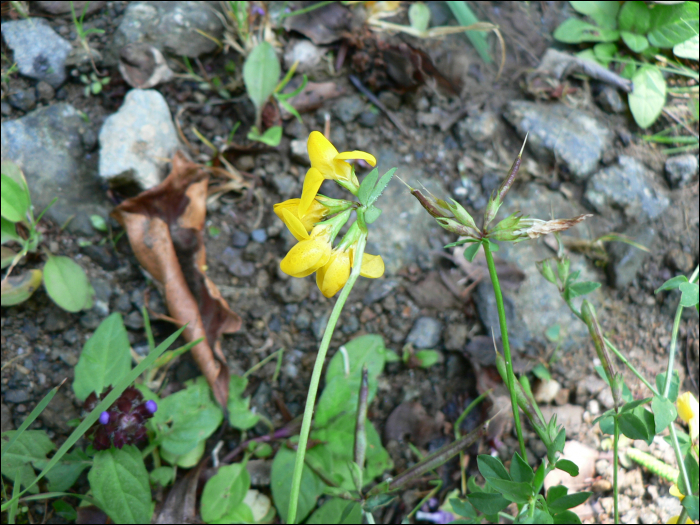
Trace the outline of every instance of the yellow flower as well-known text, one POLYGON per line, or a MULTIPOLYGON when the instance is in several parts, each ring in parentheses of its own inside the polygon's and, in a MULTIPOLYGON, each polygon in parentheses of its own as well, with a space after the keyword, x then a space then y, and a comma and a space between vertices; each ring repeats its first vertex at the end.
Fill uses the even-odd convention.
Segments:
MULTIPOLYGON (((299 216, 298 210, 300 199, 294 198, 274 205, 274 211, 276 214, 294 234, 294 232, 285 218, 282 210, 286 210, 289 212, 301 222, 306 232, 310 232, 316 223, 321 221, 329 212, 329 209, 314 199, 306 213, 303 217, 299 216)), ((294 235, 300 241, 304 239, 294 235)))
POLYGON ((362 159, 373 166, 377 165, 375 157, 368 153, 360 151, 355 151, 338 153, 337 149, 319 131, 312 131, 309 137, 307 145, 311 166, 307 173, 304 182, 298 214, 303 218, 308 211, 324 179, 337 181, 346 187, 358 188, 359 184, 350 164, 345 160, 354 159, 362 159))
POLYGON ((682 494, 678 488, 677 484, 674 483, 671 487, 669 491, 670 495, 676 497, 682 502, 685 497, 686 496, 682 494))
MULTIPOLYGON (((673 517, 669 519, 668 524, 677 524, 680 516, 676 515, 678 516, 673 516, 673 517)), ((693 522, 689 517, 687 518, 686 519, 686 524, 693 524, 693 522)))
POLYGON ((331 226, 323 224, 315 226, 309 235, 306 231, 301 222, 286 209, 282 211, 287 220, 285 221, 296 238, 301 240, 286 255, 279 265, 282 271, 293 277, 304 277, 311 274, 327 263, 331 255, 331 226))
POLYGON ((691 440, 697 439, 699 430, 699 424, 700 420, 699 415, 700 411, 698 401, 690 392, 687 392, 678 397, 676 405, 677 403, 678 414, 684 422, 688 424, 691 440))
MULTIPOLYGON (((354 256, 354 248, 352 247, 348 250, 341 248, 335 248, 326 264, 317 270, 317 286, 324 296, 329 298, 335 295, 339 290, 343 288, 349 277, 354 256)), ((360 272, 361 276, 369 278, 377 278, 382 276, 384 272, 384 264, 380 255, 372 255, 365 253, 363 256, 360 272)))

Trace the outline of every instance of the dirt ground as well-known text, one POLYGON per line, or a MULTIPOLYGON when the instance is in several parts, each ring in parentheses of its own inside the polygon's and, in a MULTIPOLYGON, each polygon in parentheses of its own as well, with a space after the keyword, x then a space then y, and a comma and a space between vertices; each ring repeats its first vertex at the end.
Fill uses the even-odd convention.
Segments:
MULTIPOLYGON (((344 94, 303 115, 303 124, 285 119, 283 140, 277 149, 250 143, 245 137, 253 121, 253 109, 241 85, 230 100, 212 105, 196 80, 180 77, 155 88, 164 96, 191 147, 184 150, 194 161, 206 161, 209 152, 192 130, 193 125, 209 139, 227 137, 232 126, 240 121, 229 160, 254 183, 248 191, 227 193, 208 204, 205 237, 209 276, 244 322, 242 330, 221 340, 232 373, 241 374, 280 347, 286 349, 279 382, 272 386, 273 362, 252 375, 246 395, 252 395, 252 405, 278 428, 303 411, 307 388, 325 319, 336 300, 323 298, 312 278, 293 279, 279 271, 279 262, 294 243, 272 211, 273 204, 299 195, 306 167, 294 150, 292 141, 305 140, 311 130, 323 130, 326 114, 331 115, 331 137, 340 151, 360 149, 377 155, 382 172, 389 168, 379 154, 398 162, 398 175, 415 174, 414 184, 429 181, 454 195, 465 177, 487 192, 487 167, 501 179, 520 146, 521 138, 501 116, 508 101, 533 98, 523 84, 552 41, 551 32, 571 14, 567 2, 481 2, 472 4, 480 19, 498 24, 507 48, 505 67, 496 81, 497 64, 484 64, 460 35, 427 42, 404 36, 355 32, 349 54, 338 72, 333 67, 341 44, 328 45, 333 54, 308 74, 314 82, 333 82, 344 94), (348 75, 369 79, 353 65, 352 54, 371 53, 373 38, 395 46, 403 42, 423 51, 456 89, 450 94, 433 77, 409 87, 387 82, 374 91, 408 129, 407 136, 358 92, 348 75), (496 116, 495 130, 486 141, 476 141, 460 129, 462 119, 487 112, 496 116), (427 119, 429 113, 459 116, 445 129, 427 119), (358 101, 363 107, 352 119, 339 119, 338 110, 358 101), (239 244, 238 260, 225 255, 235 239, 239 244)), ((392 362, 379 381, 380 394, 370 407, 369 418, 383 437, 400 431, 386 426, 390 415, 402 402, 418 402, 426 412, 418 423, 403 423, 420 448, 431 452, 454 438, 453 424, 461 412, 485 388, 498 385, 489 366, 473 355, 481 336, 490 337, 464 270, 442 246, 457 239, 434 225, 425 230, 424 252, 410 258, 403 243, 383 279, 373 282, 362 278, 348 301, 332 341, 329 356, 347 340, 366 333, 378 333, 399 356, 418 318, 430 318, 439 331, 437 346, 441 361, 427 369, 392 362)), ((147 340, 137 312, 146 299, 153 312, 167 313, 158 291, 140 269, 125 236, 112 246, 98 231, 90 238, 45 220, 43 235, 53 251, 73 257, 87 272, 104 308, 73 314, 61 311, 41 289, 23 304, 2 309, 2 431, 17 428, 47 391, 67 377, 69 384, 82 346, 108 312, 123 312, 133 349, 144 349, 147 340)), ((698 261, 698 179, 683 189, 669 190, 670 208, 654 222, 656 233, 649 252, 628 286, 614 288, 603 262, 581 256, 581 262, 604 284, 594 297, 605 333, 649 379, 664 371, 677 297, 652 291, 676 273, 692 271, 698 261)), ((605 390, 594 370, 595 354, 587 338, 573 334, 550 369, 561 389, 542 404, 567 424, 567 439, 590 448, 590 473, 580 488, 595 492, 579 514, 585 523, 612 522, 612 454, 593 419, 608 408, 605 390)), ((665 156, 658 147, 642 141, 630 113, 608 114, 594 103, 595 84, 571 77, 576 96, 549 101, 594 114, 617 133, 603 164, 624 153, 646 164, 667 188, 662 172, 665 156)), ((669 484, 633 463, 623 462, 621 513, 625 523, 661 523, 677 512, 677 501, 668 494, 669 484)), ((85 97, 84 86, 73 73, 46 106, 65 101, 84 113, 96 133, 104 119, 118 110, 128 89, 116 67, 99 66, 112 78, 100 95, 85 97)), ((520 192, 533 183, 582 207, 584 185, 571 179, 556 163, 529 158, 513 192, 520 192)), ((698 316, 693 310, 681 322, 677 365, 684 390, 698 394, 698 316)), ((45 429, 59 443, 71 432, 68 421, 80 416, 81 408, 70 388, 64 388, 32 427, 45 429)), ((108 2, 85 20, 106 32, 90 39, 95 50, 104 51, 129 2, 108 2)), ((477 474, 476 454, 494 451, 494 443, 504 441, 497 454, 509 460, 517 443, 507 421, 503 433, 469 451, 469 474, 477 474)), ((396 522, 406 515, 430 486, 417 485, 375 517, 382 522, 396 522)), ((25 112, 5 104, 6 95, 36 86, 36 81, 14 73, 3 87, 3 123, 23 117, 25 112)), ((173 391, 200 372, 187 354, 171 370, 168 388, 173 391)), ((232 51, 200 56, 205 71, 216 75, 230 59, 241 69, 243 57, 232 51)), ((587 239, 627 227, 627 223, 594 218, 576 235, 587 239)), ((385 441, 398 473, 416 461, 407 445, 385 441)), ((540 338, 543 343, 521 350, 531 363, 548 359, 557 345, 540 338)), ((414 204, 409 193, 397 191, 384 213, 398 216, 414 204)), ((498 399, 491 399, 466 422, 465 431, 476 427, 498 408, 498 399)), ((439 472, 446 484, 439 498, 458 486, 458 468, 453 461, 439 472)), ((670 447, 659 438, 649 447, 640 442, 634 445, 675 463, 670 447)), ((70 39, 71 18, 42 14, 49 24, 70 39)), ((645 396, 643 385, 624 367, 626 381, 635 397, 645 396)), ((38 505, 30 510, 35 521, 62 522, 38 505)), ((157 320, 153 329, 158 342, 171 334, 173 325, 157 320)), ((526 433, 533 459, 544 453, 531 430, 526 433)), ((236 447, 240 435, 229 429, 224 438, 228 451, 236 447)), ((394 239, 378 240, 369 231, 375 254, 394 239)), ((12 62, 12 51, 3 44, 3 72, 12 62)), ((281 52, 296 35, 280 31, 281 52)), ((563 333, 578 332, 568 317, 561 320, 563 333)), ((333 197, 342 195, 327 181, 321 191, 333 197)), ((174 71, 183 73, 178 57, 168 57, 174 71)), ((547 219, 550 208, 529 212, 547 219)), ((38 256, 23 263, 28 267, 41 261, 38 256)), ((494 39, 492 50, 497 57, 500 49, 494 39)))

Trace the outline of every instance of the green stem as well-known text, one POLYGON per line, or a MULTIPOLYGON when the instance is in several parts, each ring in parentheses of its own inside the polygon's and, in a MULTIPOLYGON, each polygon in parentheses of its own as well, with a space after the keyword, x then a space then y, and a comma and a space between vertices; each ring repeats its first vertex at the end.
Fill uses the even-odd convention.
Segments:
POLYGON ((614 439, 613 443, 614 447, 614 456, 613 461, 614 461, 613 484, 614 510, 614 523, 619 524, 618 491, 618 456, 619 436, 620 432, 617 414, 614 418, 614 439))
POLYGON ((358 240, 355 251, 352 271, 336 302, 328 321, 319 349, 312 374, 300 432, 291 487, 290 500, 287 516, 287 523, 296 523, 296 515, 305 455, 320 378, 328 348, 337 322, 344 305, 360 273, 362 259, 366 243, 367 234, 363 232, 358 240))
POLYGON ((509 344, 505 312, 502 295, 493 257, 487 240, 482 243, 494 291, 497 307, 503 348, 506 365, 508 387, 510 392, 512 408, 516 430, 522 458, 526 460, 527 456, 522 431, 516 396, 515 376, 513 371, 511 354, 509 344))

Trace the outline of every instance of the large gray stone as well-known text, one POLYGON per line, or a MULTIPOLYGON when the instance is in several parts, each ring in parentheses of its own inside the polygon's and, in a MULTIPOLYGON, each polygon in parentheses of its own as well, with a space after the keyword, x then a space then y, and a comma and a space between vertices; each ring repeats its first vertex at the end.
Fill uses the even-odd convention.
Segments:
POLYGON ((124 102, 119 111, 106 119, 99 134, 100 152, 99 173, 101 178, 108 180, 117 178, 119 182, 123 180, 134 180, 144 189, 148 189, 159 184, 167 171, 169 163, 165 160, 171 157, 179 147, 177 133, 167 103, 161 94, 154 90, 145 90, 133 89, 127 93, 124 102))
POLYGON ((55 32, 46 20, 39 18, 28 18, 30 19, 2 22, 1 27, 3 39, 13 51, 13 60, 17 63, 20 74, 39 80, 44 80, 55 88, 59 87, 66 79, 65 68, 65 62, 72 49, 71 44, 55 32))
MULTIPOLYGON (((624 242, 615 242, 609 244, 609 249, 610 261, 606 268, 611 285, 619 289, 628 286, 634 278, 641 267, 645 259, 652 254, 624 242)), ((620 233, 653 251, 652 245, 657 235, 656 228, 650 224, 634 224, 620 233)))
POLYGON ((93 213, 107 218, 109 206, 97 177, 97 157, 85 152, 83 135, 93 133, 76 108, 64 103, 59 103, 48 107, 38 109, 20 119, 3 122, 1 126, 2 159, 15 161, 22 169, 27 180, 36 214, 45 208, 57 196, 57 201, 45 215, 60 226, 68 221, 68 230, 87 235, 95 234, 89 218, 93 213))
POLYGON ((105 59, 109 66, 117 63, 119 50, 128 43, 143 42, 151 44, 159 50, 180 56, 196 57, 215 50, 218 46, 213 40, 202 35, 200 31, 218 40, 222 39, 224 28, 220 19, 215 10, 215 2, 178 1, 147 1, 130 3, 107 51, 105 59))
POLYGON ((551 162, 555 159, 563 165, 575 180, 584 180, 595 171, 603 154, 612 144, 614 134, 606 125, 584 111, 571 109, 561 104, 544 104, 519 100, 508 103, 504 115, 523 138, 529 133, 527 147, 542 161, 551 162))
POLYGON ((698 172, 698 155, 693 153, 673 156, 667 159, 665 165, 665 170, 667 179, 673 188, 682 188, 689 184, 693 178, 698 172))
POLYGON ((438 320, 432 317, 419 317, 407 337, 406 342, 411 344, 418 349, 434 348, 439 344, 443 328, 442 323, 438 320))
POLYGON ((600 170, 589 179, 584 197, 591 206, 602 215, 614 221, 622 219, 620 211, 626 220, 642 223, 657 218, 670 204, 666 189, 657 181, 654 173, 641 163, 632 157, 621 155, 618 160, 618 164, 600 170))

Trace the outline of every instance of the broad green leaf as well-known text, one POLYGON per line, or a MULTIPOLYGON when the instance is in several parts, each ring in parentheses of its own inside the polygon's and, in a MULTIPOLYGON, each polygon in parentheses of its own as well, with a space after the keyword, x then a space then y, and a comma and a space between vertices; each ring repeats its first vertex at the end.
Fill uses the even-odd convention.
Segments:
POLYGON ((670 48, 678 44, 683 42, 699 33, 698 24, 699 17, 698 2, 685 2, 675 5, 655 5, 652 14, 651 29, 647 36, 652 45, 664 48, 670 48))
POLYGON ((449 504, 454 514, 462 517, 469 518, 476 518, 477 514, 472 505, 469 501, 456 498, 451 498, 453 499, 449 499, 449 504))
POLYGON ((282 126, 273 126, 269 128, 262 134, 261 134, 256 126, 253 126, 247 136, 248 139, 260 142, 272 147, 277 147, 281 141, 282 131, 282 126))
POLYGON ((569 293, 569 297, 573 299, 573 298, 589 294, 601 286, 601 284, 597 282, 587 281, 580 282, 576 282, 568 286, 569 293))
MULTIPOLYGON (((674 370, 672 375, 668 398, 671 402, 675 403, 678 396, 679 390, 679 375, 677 370, 674 370)), ((661 393, 663 393, 665 382, 666 377, 665 373, 661 373, 656 376, 655 380, 657 389, 661 393)))
POLYGON ((508 473, 500 459, 489 455, 482 454, 477 457, 477 462, 479 471, 484 478, 488 481, 493 479, 498 480, 498 479, 511 481, 511 475, 508 473))
POLYGON ((221 519, 211 521, 210 523, 215 524, 249 523, 255 523, 255 518, 250 506, 243 502, 232 509, 225 515, 220 518, 221 519))
POLYGON ((613 435, 614 431, 614 420, 613 416, 607 416, 599 420, 599 425, 602 433, 610 435, 613 435))
POLYGON ((339 498, 333 498, 328 500, 318 509, 313 513, 305 523, 307 524, 346 524, 361 523, 362 519, 362 508, 358 503, 339 498), (350 510, 342 521, 340 519, 345 510, 350 505, 350 510))
POLYGON ((658 396, 654 396, 652 403, 652 409, 654 413, 655 431, 656 434, 660 434, 670 423, 676 419, 677 415, 677 411, 675 405, 668 399, 658 396))
POLYGON ((157 487, 159 485, 162 487, 166 487, 174 481, 175 471, 174 467, 162 466, 154 469, 150 472, 149 477, 151 484, 157 487))
POLYGON ((27 215, 30 205, 30 200, 28 192, 8 176, 3 173, 0 177, 1 192, 0 195, 0 210, 1 216, 14 223, 27 220, 27 215))
POLYGON ((620 35, 622 39, 630 50, 634 52, 639 53, 643 51, 649 47, 649 43, 646 36, 626 31, 621 31, 620 35))
POLYGON ((700 35, 695 35, 687 40, 675 45, 673 51, 676 56, 681 58, 692 59, 696 61, 700 60, 700 35))
MULTIPOLYGON (((55 445, 43 430, 27 430, 20 434, 10 447, 10 441, 16 436, 19 431, 9 431, 2 434, 2 452, 3 456, 1 461, 2 473, 7 479, 14 482, 18 475, 22 487, 29 487, 36 477, 32 466, 34 462, 45 460, 48 453, 55 449, 55 445)), ((37 493, 39 488, 34 486, 30 492, 37 493)))
MULTIPOLYGON (((271 471, 271 489, 274 503, 283 523, 288 523, 287 514, 289 505, 292 480, 296 453, 285 447, 280 448, 273 461, 271 471)), ((325 485, 321 480, 308 466, 304 465, 302 472, 300 489, 296 520, 301 523, 315 507, 318 497, 323 493, 325 485)))
POLYGON ((638 35, 645 35, 649 29, 651 17, 651 11, 643 1, 626 1, 620 10, 618 21, 620 30, 622 31, 635 33, 638 35))
POLYGON ((616 45, 613 43, 599 43, 593 47, 595 58, 596 56, 597 61, 607 67, 610 62, 614 57, 618 50, 616 45))
MULTIPOLYGON (((684 458, 684 463, 688 477, 689 483, 691 487, 695 487, 697 489, 698 485, 700 482, 700 471, 698 462, 692 454, 687 453, 684 458)), ((678 486, 680 487, 685 484, 682 483, 678 486)))
POLYGON ((2 175, 5 175, 18 184, 22 188, 24 188, 28 193, 28 187, 23 173, 21 169, 15 162, 8 160, 3 160, 0 164, 0 171, 2 175))
POLYGON ((666 83, 661 72, 656 66, 650 65, 644 65, 637 70, 632 79, 633 87, 633 92, 628 95, 629 106, 636 123, 642 128, 647 128, 657 119, 665 103, 666 97, 666 83))
POLYGON ((367 208, 365 215, 365 221, 367 224, 371 224, 376 221, 377 218, 381 215, 382 211, 378 208, 372 205, 367 208))
POLYGON ((168 449, 162 448, 160 452, 161 458, 172 465, 182 468, 189 469, 197 465, 203 456, 206 449, 206 443, 204 440, 197 442, 196 446, 186 453, 179 455, 175 455, 169 452, 168 449))
POLYGON ((684 498, 682 502, 682 506, 688 511, 689 518, 693 521, 697 521, 699 518, 699 497, 696 495, 689 495, 684 498))
POLYGON ((553 518, 549 513, 544 510, 540 508, 535 508, 532 517, 528 514, 524 519, 519 519, 518 523, 529 524, 548 525, 554 523, 553 518))
POLYGON ((242 502, 250 486, 250 476, 244 463, 239 463, 220 467, 215 475, 207 481, 202 494, 200 511, 203 520, 208 523, 218 520, 231 512, 242 502))
POLYGON ((75 378, 73 384, 73 389, 77 399, 84 401, 93 391, 99 396, 107 386, 114 385, 131 370, 131 361, 130 346, 127 333, 120 313, 115 312, 102 321, 93 335, 84 345, 78 362, 75 368, 75 378))
POLYGON ((621 409, 621 413, 631 411, 635 409, 640 406, 645 404, 652 400, 652 397, 642 399, 629 402, 624 404, 621 409))
POLYGON ((244 399, 241 397, 248 383, 247 378, 233 375, 230 380, 229 394, 228 399, 227 406, 229 413, 229 421, 232 427, 242 430, 246 430, 256 425, 260 417, 249 409, 250 397, 244 399))
POLYGON ((93 465, 88 474, 88 479, 93 496, 100 507, 115 523, 131 523, 135 524, 150 523, 153 508, 151 498, 148 473, 144 464, 141 452, 134 445, 126 445, 122 449, 112 448, 100 451, 95 454, 93 465))
POLYGON ((433 365, 440 362, 441 356, 439 352, 432 350, 420 350, 415 353, 415 356, 420 363, 420 367, 424 368, 428 368, 433 365))
POLYGON ((2 284, 0 300, 2 306, 9 306, 21 303, 25 301, 40 287, 42 280, 42 270, 33 269, 25 272, 19 275, 12 275, 3 279, 2 284))
POLYGON ((553 516, 553 523, 556 525, 579 525, 582 523, 578 515, 571 511, 567 510, 557 514, 553 516))
POLYGON ((551 502, 548 501, 548 506, 551 513, 558 513, 577 506, 583 503, 591 496, 592 492, 578 492, 580 493, 568 494, 563 496, 551 502))
POLYGON ((538 363, 532 370, 533 374, 538 378, 546 382, 551 380, 552 378, 550 373, 546 366, 545 367, 542 363, 538 363))
POLYGON ((379 197, 387 186, 393 177, 396 171, 396 168, 391 168, 382 176, 372 192, 368 200, 368 205, 372 205, 379 197))
MULTIPOLYGON (((63 492, 69 489, 75 483, 82 472, 84 470, 92 465, 92 461, 81 449, 76 449, 71 452, 63 456, 59 462, 48 472, 46 476, 49 481, 48 491, 52 492, 63 492)), ((44 469, 49 460, 42 461, 36 461, 34 464, 37 469, 44 469)))
POLYGON ((642 407, 638 407, 634 411, 622 413, 619 418, 620 432, 631 439, 640 439, 645 441, 649 444, 654 436, 654 416, 642 407))
POLYGON ((558 485, 549 488, 547 492, 546 501, 548 506, 558 499, 564 496, 568 493, 568 488, 563 485, 558 485))
POLYGON ((431 15, 430 10, 426 4, 422 2, 416 2, 410 4, 408 14, 410 25, 415 29, 422 32, 427 30, 430 20, 431 15))
POLYGON ((615 30, 602 28, 575 18, 570 18, 565 21, 555 30, 553 35, 555 39, 561 42, 568 43, 595 42, 614 42, 618 40, 619 36, 619 32, 615 30))
POLYGON ((472 262, 474 259, 481 245, 481 242, 476 242, 467 247, 464 251, 464 256, 467 261, 472 262))
POLYGON ((165 398, 160 402, 158 410, 151 421, 157 430, 157 437, 162 440, 161 445, 162 449, 175 456, 180 456, 186 454, 196 447, 200 442, 205 440, 216 430, 223 420, 222 411, 212 398, 211 390, 204 377, 200 376, 195 380, 186 382, 187 387, 165 398))
POLYGON ((77 312, 92 305, 92 300, 94 293, 86 274, 82 267, 68 257, 62 256, 50 256, 44 266, 44 285, 48 294, 57 305, 70 312, 77 312))
POLYGON ((470 502, 475 509, 485 514, 495 514, 506 508, 510 503, 510 501, 506 499, 500 494, 494 493, 478 492, 476 493, 472 493, 467 496, 470 502))
POLYGON ((0 244, 4 244, 11 240, 20 241, 21 237, 17 234, 16 229, 15 223, 8 220, 4 217, 1 217, 1 239, 0 244))
POLYGON ((570 4, 577 12, 588 16, 595 21, 598 26, 607 29, 616 29, 616 18, 618 14, 619 6, 619 2, 597 1, 571 1, 570 4))
POLYGON ((660 291, 678 289, 681 283, 686 283, 689 281, 685 275, 680 275, 672 278, 668 280, 661 286, 655 290, 655 294, 659 293, 660 291))
POLYGON ((488 479, 488 483, 501 494, 504 498, 516 503, 521 504, 527 503, 532 495, 532 486, 528 483, 518 482, 501 479, 495 479, 488 479))
POLYGON ((256 106, 258 113, 262 111, 262 109, 276 88, 280 74, 280 65, 276 55, 274 49, 270 43, 263 41, 254 48, 246 59, 243 69, 243 75, 244 81, 248 95, 256 106))
POLYGON ((369 204, 369 198, 376 183, 378 179, 378 169, 374 168, 370 173, 366 175, 362 182, 358 191, 358 200, 365 206, 369 204))
POLYGON ((679 289, 682 293, 680 302, 681 306, 686 307, 694 306, 698 304, 699 298, 699 287, 697 283, 680 283, 679 289))
POLYGON ((578 476, 579 470, 577 465, 573 462, 569 460, 564 459, 560 459, 556 464, 556 468, 565 472, 574 477, 578 476))
POLYGON ((510 474, 512 479, 517 482, 530 483, 534 477, 534 471, 525 460, 521 457, 519 453, 515 452, 513 455, 510 468, 510 474))
POLYGON ((73 507, 65 501, 61 500, 56 500, 52 502, 52 506, 57 515, 62 518, 68 522, 72 522, 76 521, 77 517, 77 513, 73 507))

